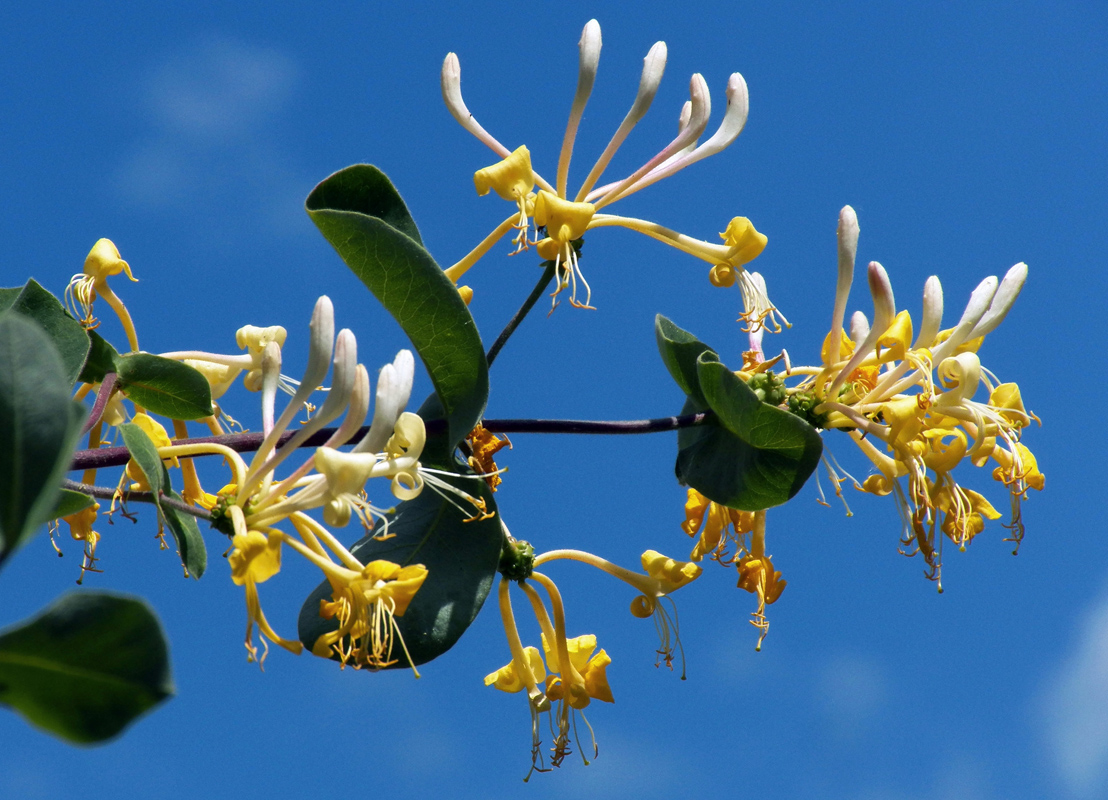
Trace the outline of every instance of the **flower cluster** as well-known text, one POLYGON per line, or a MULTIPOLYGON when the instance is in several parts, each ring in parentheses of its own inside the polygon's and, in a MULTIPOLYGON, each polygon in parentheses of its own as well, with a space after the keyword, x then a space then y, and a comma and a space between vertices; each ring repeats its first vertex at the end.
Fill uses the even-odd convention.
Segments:
MULTIPOLYGON (((571 306, 591 309, 591 289, 579 265, 582 237, 592 229, 615 226, 634 230, 709 263, 711 284, 718 286, 740 285, 743 302, 742 318, 755 330, 767 321, 779 330, 778 319, 785 321, 766 296, 764 283, 743 268, 765 248, 767 240, 746 217, 733 217, 720 235, 723 245, 697 239, 649 221, 601 212, 608 206, 727 148, 739 135, 746 123, 749 107, 747 86, 740 73, 731 74, 725 91, 727 107, 719 127, 705 142, 697 142, 708 126, 712 103, 706 82, 699 73, 690 78, 690 98, 680 111, 678 135, 642 166, 622 178, 601 184, 601 179, 621 145, 650 108, 662 78, 668 56, 665 42, 657 42, 645 57, 638 92, 626 116, 572 198, 567 184, 578 129, 595 82, 602 43, 600 25, 593 19, 584 28, 579 45, 579 74, 553 183, 534 170, 529 149, 524 144, 510 151, 479 124, 462 99, 460 62, 454 53, 446 55, 441 74, 442 95, 449 111, 462 126, 501 158, 499 162, 475 172, 474 181, 479 196, 491 191, 514 205, 516 209, 467 255, 445 271, 455 283, 509 231, 516 230, 514 255, 534 245, 539 256, 554 266, 557 283, 552 299, 552 309, 560 293, 568 288, 571 306), (537 237, 529 239, 532 223, 537 237), (584 301, 578 299, 579 290, 584 292, 584 301)), ((473 290, 463 287, 459 288, 468 302, 473 290)))
MULTIPOLYGON (((317 301, 311 320, 308 362, 303 378, 295 381, 281 373, 282 349, 288 334, 282 326, 243 326, 235 336, 243 355, 188 351, 166 352, 160 357, 180 361, 198 370, 208 380, 213 400, 222 396, 241 375, 244 387, 261 395, 262 440, 249 462, 222 442, 177 443, 159 421, 139 408, 129 413, 120 393, 114 393, 90 431, 89 448, 98 448, 105 428, 132 422, 146 434, 167 467, 182 469, 186 502, 209 513, 214 525, 232 537, 228 558, 233 582, 245 588, 248 620, 245 642, 250 659, 263 663, 270 641, 296 654, 304 648, 301 642, 278 635, 262 610, 257 587, 280 572, 282 553, 288 548, 321 569, 332 589, 331 599, 321 602, 320 617, 336 620, 336 630, 318 638, 309 651, 355 667, 382 668, 398 662, 396 646, 405 647, 395 619, 402 616, 429 572, 420 564, 401 565, 379 559, 363 565, 331 531, 357 518, 368 532, 382 519, 380 537, 388 536, 388 510, 372 505, 364 492, 368 480, 388 478, 392 495, 400 501, 416 498, 426 485, 447 493, 452 502, 478 515, 485 513, 483 501, 453 486, 419 462, 427 436, 422 418, 406 411, 414 375, 413 355, 405 349, 380 371, 371 425, 363 431, 371 402, 369 371, 357 361, 356 337, 348 329, 335 333, 333 306, 325 295, 317 301), (191 458, 211 454, 221 455, 231 470, 230 482, 215 495, 203 490, 191 458), (341 417, 341 422, 312 454, 279 478, 278 472, 310 438, 341 417), (332 373, 325 400, 318 409, 309 401, 332 373), (278 389, 293 395, 279 416, 275 413, 278 389), (315 411, 293 431, 293 422, 301 410, 315 411), (322 523, 307 513, 320 508, 322 523), (277 527, 287 520, 293 534, 277 527), (339 450, 362 434, 349 450, 339 450), (260 633, 261 655, 253 633, 260 633)), ((102 238, 89 254, 84 275, 75 277, 69 293, 82 304, 84 324, 92 326, 92 302, 103 296, 120 316, 133 346, 138 346, 128 312, 107 284, 108 277, 130 269, 111 242, 102 238)), ((99 534, 92 529, 100 506, 96 504, 66 518, 73 537, 86 543, 82 573, 94 569, 99 534)), ((151 491, 147 478, 133 457, 122 475, 111 510, 134 492, 151 491)), ((202 422, 216 435, 227 432, 217 404, 202 422)), ((187 439, 187 428, 182 420, 171 420, 177 439, 187 439)), ((101 392, 101 386, 85 384, 78 389, 78 397, 101 392)), ((84 474, 85 484, 95 483, 96 469, 84 474)))
MULTIPOLYGON (((577 550, 554 550, 532 558, 530 545, 509 538, 508 553, 524 562, 519 573, 504 567, 498 593, 500 610, 512 658, 511 662, 485 677, 485 684, 509 693, 527 692, 532 725, 532 771, 547 771, 541 746, 540 717, 546 713, 553 740, 550 765, 557 768, 571 751, 572 738, 576 737, 575 717, 579 713, 592 735, 592 728, 583 713, 593 699, 611 703, 615 701, 605 671, 612 660, 604 649, 596 651, 597 641, 593 634, 568 638, 562 597, 552 578, 532 568, 563 558, 585 563, 627 583, 637 591, 629 609, 636 618, 654 618, 660 642, 657 654, 672 669, 674 649, 681 647, 675 613, 672 618, 661 603, 673 592, 699 577, 702 568, 693 563, 676 561, 650 549, 642 554, 643 573, 633 572, 592 554, 577 550), (523 647, 509 596, 510 574, 530 602, 540 630, 542 653, 534 646, 523 647), (549 601, 550 611, 537 587, 541 588, 549 601)), ((591 737, 595 757, 597 750, 595 736, 591 737)), ((590 763, 582 750, 584 764, 590 763)))
MULTIPOLYGON (((99 239, 65 292, 65 307, 89 331, 98 325, 93 306, 101 297, 120 320, 130 348, 125 355, 104 352, 81 374, 76 399, 93 398, 85 454, 95 456, 115 428, 129 449, 109 463, 124 467, 115 487, 95 487, 97 467, 86 468, 79 488, 91 502, 61 518, 83 547, 81 574, 98 571, 100 498, 129 519, 136 500, 158 504, 159 540, 167 527, 176 539, 185 570, 198 578, 206 562, 186 555, 197 516, 228 537, 230 578, 245 591, 247 659, 263 665, 270 643, 357 669, 413 668, 448 649, 477 613, 498 571, 497 601, 511 659, 484 679, 487 686, 527 696, 532 732, 531 773, 559 766, 575 747, 588 762, 576 725, 580 718, 598 748, 585 712, 594 701, 615 702, 607 671, 612 659, 593 634, 571 635, 562 593, 545 569, 557 560, 582 563, 632 586, 631 616, 653 621, 658 638, 654 665, 686 664, 672 593, 699 578, 705 559, 735 570, 737 586, 757 598, 751 617, 760 649, 770 627, 766 608, 779 600, 787 584, 767 548, 767 506, 788 501, 822 462, 840 499, 844 482, 865 493, 893 497, 900 515, 902 552, 921 555, 940 591, 944 539, 963 549, 1002 513, 963 480, 960 465, 990 466, 1008 501, 1007 538, 1018 547, 1024 533, 1020 504, 1046 481, 1021 435, 1034 419, 1015 383, 1002 381, 980 361, 984 339, 1001 324, 1027 280, 1026 264, 980 282, 954 327, 943 328, 943 291, 937 276, 927 279, 917 319, 896 306, 889 275, 876 261, 865 272, 874 312, 846 317, 860 231, 853 208, 842 208, 838 230, 838 276, 829 329, 812 365, 794 365, 785 351, 767 359, 762 338, 790 324, 770 301, 764 276, 746 269, 768 243, 746 216, 731 217, 718 244, 693 238, 650 221, 614 215, 608 206, 730 146, 746 124, 749 94, 741 74, 729 76, 723 121, 703 143, 712 103, 704 78, 693 74, 675 138, 644 164, 614 181, 604 177, 620 147, 652 104, 667 62, 664 42, 649 49, 633 106, 575 191, 568 184, 577 134, 597 73, 602 36, 595 19, 582 32, 577 87, 552 181, 535 170, 526 144, 510 150, 481 127, 462 100, 458 57, 449 53, 440 73, 443 97, 454 118, 500 158, 473 174, 477 195, 493 193, 512 205, 510 215, 445 274, 406 235, 406 209, 379 170, 363 165, 340 172, 344 194, 374 193, 381 206, 334 209, 334 229, 319 224, 344 259, 357 249, 357 272, 407 330, 436 388, 428 421, 408 411, 416 359, 405 349, 379 371, 375 392, 351 330, 336 331, 332 302, 320 296, 309 325, 307 366, 299 380, 282 372, 286 327, 244 325, 235 334, 236 352, 179 350, 155 356, 140 352, 134 323, 108 280, 132 270, 112 241, 99 239), (584 236, 604 226, 631 229, 706 262, 711 285, 739 288, 749 347, 734 374, 687 331, 675 343, 658 334, 667 363, 696 413, 648 422, 683 428, 677 475, 688 482, 683 530, 694 541, 687 562, 646 549, 634 571, 582 550, 554 549, 541 553, 511 535, 493 500, 503 481, 495 460, 511 442, 493 432, 535 430, 552 420, 487 420, 488 364, 553 278, 552 303, 592 309, 592 291, 580 264, 584 236), (515 255, 533 247, 545 264, 539 284, 487 353, 467 308, 474 290, 458 284, 470 268, 512 230, 515 255), (259 587, 276 577, 289 553, 318 568, 325 578, 303 610, 299 638, 284 637, 263 612, 259 587), (776 419, 803 439, 803 457, 782 456, 761 480, 762 495, 745 485, 765 450, 746 433, 762 424, 727 417, 726 392, 744 415, 776 419), (240 384, 260 398, 260 430, 248 434, 219 405, 240 384), (872 468, 860 481, 849 474, 818 436, 834 430, 849 436, 872 468), (153 362, 158 375, 178 374, 171 403, 163 405, 127 372, 153 362), (230 472, 217 493, 204 490, 194 460, 215 455, 230 472), (512 583, 523 593, 534 621, 526 646, 512 604, 512 583), (363 542, 347 546, 334 531, 355 521, 363 542), (366 487, 388 481, 387 506, 373 504, 366 487), (208 438, 190 439, 188 421, 204 426, 208 438), (734 467, 736 489, 714 479, 734 467), (392 260, 368 258, 385 241, 392 260), (400 563, 371 556, 392 553, 400 563)), ((574 423, 577 427, 644 423, 574 423)))

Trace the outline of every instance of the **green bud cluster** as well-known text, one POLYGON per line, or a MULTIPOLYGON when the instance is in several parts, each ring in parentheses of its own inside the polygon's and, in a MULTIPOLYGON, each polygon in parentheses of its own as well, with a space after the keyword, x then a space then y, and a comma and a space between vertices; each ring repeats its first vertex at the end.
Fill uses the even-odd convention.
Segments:
POLYGON ((210 523, 212 528, 230 537, 234 535, 233 522, 227 510, 232 498, 224 497, 220 497, 210 513, 210 523))
POLYGON ((761 401, 777 407, 785 402, 787 394, 782 379, 775 373, 771 372, 757 373, 747 381, 747 385, 751 388, 761 401))
POLYGON ((788 410, 814 427, 819 428, 825 428, 828 420, 828 415, 824 413, 815 413, 814 409, 823 401, 811 392, 798 392, 789 396, 787 406, 788 410))
POLYGON ((529 542, 509 539, 505 541, 500 557, 498 572, 508 579, 514 581, 522 581, 531 576, 535 559, 534 548, 529 542))

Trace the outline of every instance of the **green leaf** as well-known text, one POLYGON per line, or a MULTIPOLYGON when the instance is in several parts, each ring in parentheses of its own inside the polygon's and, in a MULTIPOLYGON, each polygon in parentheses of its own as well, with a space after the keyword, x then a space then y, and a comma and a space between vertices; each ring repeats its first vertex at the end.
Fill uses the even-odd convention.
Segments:
POLYGON ((11 288, 0 288, 0 312, 8 310, 18 297, 24 287, 13 287, 11 288))
MULTIPOLYGON (((364 564, 381 558, 401 565, 422 564, 428 569, 428 575, 403 616, 396 619, 413 662, 418 665, 428 662, 450 649, 474 620, 490 590, 497 568, 503 537, 500 521, 497 517, 465 523, 465 514, 426 485, 419 498, 401 503, 389 517, 388 533, 396 536, 383 541, 367 536, 353 546, 350 551, 364 564)), ((320 635, 337 629, 335 621, 319 618, 320 601, 332 599, 331 585, 325 580, 306 600, 299 616, 299 638, 310 650, 320 635)), ((467 493, 484 498, 490 512, 496 512, 495 503, 483 480, 452 478, 450 482, 467 493)), ((399 661, 392 667, 403 668, 410 666, 397 642, 392 653, 399 661)), ((374 533, 384 532, 384 524, 379 521, 374 533)), ((473 475, 463 467, 457 465, 454 470, 473 475)))
POLYGON ((425 364, 448 420, 451 447, 469 433, 483 413, 488 396, 488 368, 483 346, 473 319, 453 284, 422 245, 417 228, 397 191, 381 171, 370 165, 356 165, 337 172, 318 185, 307 198, 306 209, 315 224, 349 266, 404 329, 425 364))
POLYGON ((146 353, 133 353, 115 358, 118 373, 120 390, 135 403, 156 414, 179 420, 192 420, 207 417, 213 413, 212 408, 210 386, 206 378, 197 370, 181 362, 146 353))
POLYGON ((111 372, 117 372, 117 361, 119 355, 115 348, 96 332, 91 330, 86 332, 90 342, 90 347, 88 355, 79 377, 79 380, 85 383, 101 383, 106 375, 111 372))
MULTIPOLYGON (((741 510, 756 511, 782 504, 795 495, 818 465, 822 449, 822 440, 814 428, 790 413, 760 401, 746 383, 718 361, 713 353, 704 353, 697 361, 698 382, 708 408, 715 412, 719 424, 682 429, 678 437, 677 477, 683 483, 693 487, 713 501, 741 510)), ((706 410, 691 397, 682 413, 691 413, 706 410)))
POLYGON ((0 314, 0 564, 49 517, 58 497, 58 492, 80 435, 80 428, 88 411, 69 396, 70 385, 61 359, 51 339, 37 323, 18 313, 10 311, 0 314))
POLYGON ((158 620, 143 600, 88 591, 67 593, 33 619, 0 635, 0 701, 40 728, 73 743, 99 743, 118 735, 127 725, 174 693, 170 671, 167 643, 158 620))
POLYGON ((153 494, 160 520, 168 527, 175 540, 183 565, 190 576, 198 580, 206 571, 206 547, 195 519, 189 514, 181 512, 162 502, 162 495, 178 501, 183 500, 172 488, 168 472, 158 455, 156 446, 143 429, 134 423, 125 423, 119 428, 126 447, 146 478, 153 494))
POLYGON ((61 358, 64 373, 68 386, 72 387, 83 367, 90 347, 88 336, 79 322, 69 315, 58 299, 32 279, 27 282, 9 309, 34 320, 52 340, 61 358))
MULTIPOLYGON (((160 508, 166 524, 174 538, 185 569, 190 577, 198 580, 206 572, 207 558, 206 547, 196 517, 166 504, 161 504, 160 508)), ((184 502, 182 497, 171 489, 167 494, 173 500, 184 502)))
POLYGON ((168 482, 163 483, 164 466, 157 452, 157 447, 144 430, 137 423, 124 423, 119 427, 124 443, 132 457, 144 475, 156 502, 160 506, 160 494, 168 482))
POLYGON ((663 361, 671 375, 685 394, 695 399, 698 403, 707 404, 700 387, 697 369, 697 361, 703 353, 717 354, 709 346, 701 342, 692 334, 680 328, 662 315, 658 313, 655 324, 656 339, 663 361))
POLYGON ((75 514, 95 504, 95 499, 82 493, 65 489, 61 489, 55 506, 49 514, 47 519, 58 519, 75 514))

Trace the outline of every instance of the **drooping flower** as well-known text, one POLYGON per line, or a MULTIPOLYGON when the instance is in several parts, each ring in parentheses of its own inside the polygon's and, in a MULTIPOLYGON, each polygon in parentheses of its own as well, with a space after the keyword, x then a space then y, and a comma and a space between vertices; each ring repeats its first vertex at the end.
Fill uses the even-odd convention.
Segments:
POLYGON ((381 669, 397 663, 394 647, 398 642, 410 665, 411 660, 395 619, 404 616, 410 603, 428 575, 427 569, 421 564, 402 566, 385 560, 368 562, 359 572, 337 565, 325 566, 317 561, 333 587, 332 600, 320 600, 320 616, 325 619, 334 619, 339 623, 336 630, 320 636, 310 649, 313 654, 322 657, 337 657, 342 664, 358 668, 381 669))
POLYGON ((77 319, 88 329, 96 328, 99 324, 92 312, 93 302, 101 295, 118 316, 123 326, 132 350, 138 351, 137 337, 129 312, 108 285, 108 278, 123 273, 132 281, 136 281, 127 262, 123 260, 116 245, 110 239, 102 238, 96 242, 86 258, 82 272, 73 276, 65 291, 66 306, 77 319))
POLYGON ((257 586, 279 573, 281 563, 282 535, 254 530, 244 530, 240 522, 238 531, 232 539, 233 550, 228 557, 233 582, 237 585, 245 586, 248 621, 245 642, 249 660, 263 666, 268 650, 267 639, 297 655, 304 647, 299 641, 285 639, 277 634, 268 622, 261 607, 257 586), (260 633, 263 650, 260 658, 254 641, 253 632, 255 623, 260 633))

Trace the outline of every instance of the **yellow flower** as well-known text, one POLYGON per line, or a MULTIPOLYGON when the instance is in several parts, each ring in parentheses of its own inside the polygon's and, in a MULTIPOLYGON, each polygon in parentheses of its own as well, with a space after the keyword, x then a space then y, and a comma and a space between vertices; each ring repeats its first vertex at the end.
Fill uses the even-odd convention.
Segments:
POLYGON ((595 212, 728 147, 743 130, 749 109, 747 85, 739 73, 731 74, 726 87, 727 109, 718 130, 703 142, 697 141, 706 129, 711 110, 710 94, 702 75, 694 74, 690 81, 690 99, 681 115, 678 136, 646 163, 622 179, 601 185, 600 180, 620 146, 651 105, 664 71, 667 54, 665 43, 655 43, 645 59, 638 95, 627 115, 575 194, 568 190, 568 175, 577 132, 595 81, 601 46, 600 25, 592 19, 581 34, 578 86, 567 123, 554 182, 548 181, 533 170, 528 149, 522 146, 512 152, 482 128, 461 97, 461 70, 457 56, 451 52, 444 60, 441 77, 442 95, 450 112, 462 126, 495 152, 503 160, 478 171, 473 178, 478 192, 484 196, 490 189, 519 208, 465 257, 445 271, 454 283, 512 227, 525 231, 516 238, 516 254, 526 245, 527 214, 532 213, 536 226, 547 228, 547 238, 537 243, 539 255, 554 262, 558 284, 553 296, 571 285, 571 306, 590 309, 591 291, 580 270, 577 251, 571 244, 596 227, 617 226, 637 231, 713 263, 712 279, 732 286, 738 276, 744 299, 743 317, 756 331, 764 318, 776 312, 765 295, 764 288, 742 271, 742 265, 756 257, 765 246, 766 237, 754 230, 748 219, 735 217, 723 235, 725 246, 693 239, 651 222, 595 212), (583 304, 577 300, 577 281, 583 284, 587 294, 583 304), (534 187, 540 188, 531 208, 534 187))
POLYGON ((65 292, 67 306, 86 328, 93 329, 100 323, 92 316, 92 306, 99 292, 111 291, 107 286, 107 278, 124 272, 131 281, 136 281, 131 272, 129 264, 121 258, 118 248, 109 239, 101 238, 94 245, 85 260, 83 272, 73 276, 65 292))
POLYGON ((696 564, 689 562, 681 562, 665 556, 653 550, 646 550, 640 558, 644 569, 649 576, 659 581, 664 594, 668 594, 696 579, 702 572, 702 568, 696 564))
POLYGON ((281 549, 282 535, 278 533, 267 534, 256 530, 235 533, 232 539, 233 549, 227 558, 235 585, 245 586, 248 620, 245 642, 249 660, 263 665, 268 651, 267 639, 298 655, 304 649, 300 642, 285 639, 276 634, 262 611, 256 586, 277 574, 281 565, 281 549), (253 639, 253 628, 256 623, 262 636, 263 653, 259 659, 253 639))
POLYGON ((408 654, 394 618, 402 617, 427 576, 428 570, 420 564, 403 567, 387 560, 378 560, 368 563, 358 572, 333 564, 323 569, 333 588, 332 601, 321 600, 320 616, 325 619, 337 619, 339 626, 337 630, 321 635, 311 649, 313 654, 322 657, 337 656, 344 666, 349 664, 357 668, 381 669, 398 662, 393 656, 394 640, 398 641, 408 654))
MULTIPOLYGON (((520 673, 520 666, 514 661, 485 677, 484 682, 486 686, 493 686, 501 691, 515 693, 526 689, 530 683, 520 673)), ((527 663, 521 668, 528 671, 531 679, 530 685, 542 683, 546 680, 546 672, 541 655, 536 647, 528 646, 523 650, 527 663)))
POLYGON ((758 610, 752 614, 751 624, 758 628, 760 633, 756 649, 759 650, 768 630, 769 623, 765 616, 765 607, 778 599, 786 586, 787 582, 781 579, 782 572, 774 570, 773 565, 769 556, 748 554, 739 560, 738 565, 739 580, 738 587, 758 595, 758 610))
POLYGON ((71 537, 75 540, 84 542, 84 550, 80 576, 77 583, 82 583, 85 572, 89 571, 98 572, 94 567, 97 559, 95 554, 100 535, 91 528, 97 520, 100 504, 95 503, 74 514, 61 518, 69 525, 71 537))
POLYGON ((469 467, 485 480, 490 489, 495 492, 502 481, 500 474, 494 460, 495 455, 505 447, 512 449, 512 444, 506 436, 502 439, 488 431, 479 423, 466 438, 472 452, 468 460, 469 467))
POLYGON ((558 676, 552 675, 547 677, 546 696, 553 701, 565 699, 571 708, 581 710, 588 706, 592 698, 613 704, 614 700, 607 679, 606 670, 611 661, 605 650, 595 651, 597 643, 595 635, 585 635, 566 640, 566 644, 570 666, 561 669, 556 650, 552 650, 544 633, 542 641, 547 663, 558 676), (568 698, 563 677, 569 683, 568 698))
POLYGON ((694 489, 688 488, 685 506, 686 521, 682 524, 682 528, 690 537, 695 536, 700 530, 700 536, 690 555, 691 561, 698 562, 706 555, 722 563, 730 563, 727 559, 727 542, 738 544, 743 534, 750 532, 753 528, 754 513, 735 510, 709 500, 694 489))

